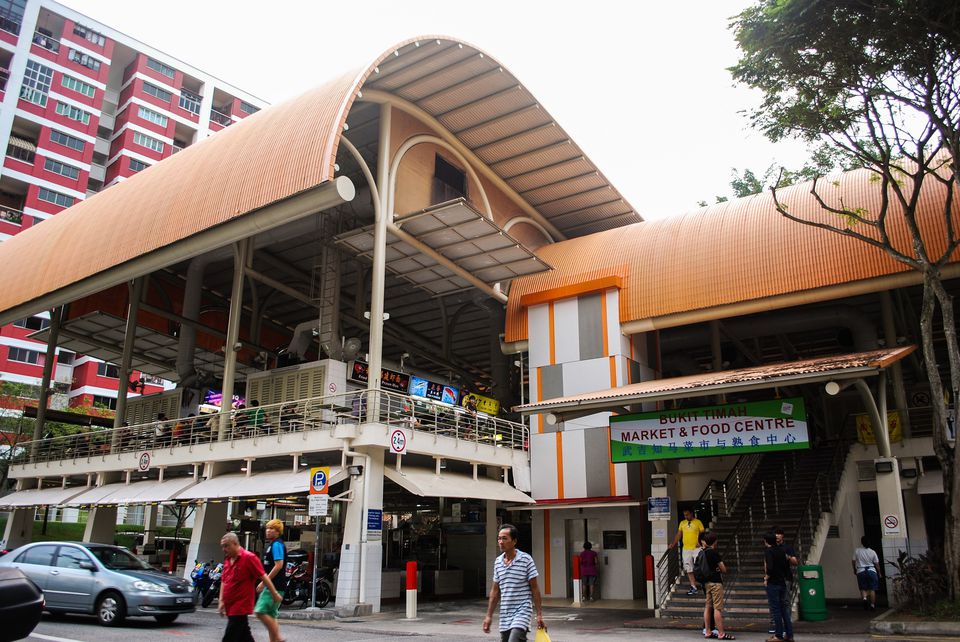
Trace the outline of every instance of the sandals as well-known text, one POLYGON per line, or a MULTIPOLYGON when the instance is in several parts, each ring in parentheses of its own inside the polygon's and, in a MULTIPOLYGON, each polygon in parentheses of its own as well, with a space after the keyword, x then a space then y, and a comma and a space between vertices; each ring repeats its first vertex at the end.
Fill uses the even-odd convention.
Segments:
POLYGON ((720 635, 719 636, 718 634, 717 639, 724 640, 736 640, 735 636, 729 633, 725 633, 720 635))

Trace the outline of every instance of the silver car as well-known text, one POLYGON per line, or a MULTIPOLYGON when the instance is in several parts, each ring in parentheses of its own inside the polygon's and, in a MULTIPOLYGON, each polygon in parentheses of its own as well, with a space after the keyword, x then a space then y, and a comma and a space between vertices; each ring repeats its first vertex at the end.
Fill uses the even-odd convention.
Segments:
POLYGON ((0 566, 16 566, 44 591, 45 609, 53 613, 77 612, 94 614, 102 625, 109 626, 119 625, 127 616, 151 616, 164 625, 171 623, 182 613, 195 612, 195 598, 190 581, 154 570, 124 548, 105 544, 66 542, 38 542, 25 545, 0 558, 0 566))

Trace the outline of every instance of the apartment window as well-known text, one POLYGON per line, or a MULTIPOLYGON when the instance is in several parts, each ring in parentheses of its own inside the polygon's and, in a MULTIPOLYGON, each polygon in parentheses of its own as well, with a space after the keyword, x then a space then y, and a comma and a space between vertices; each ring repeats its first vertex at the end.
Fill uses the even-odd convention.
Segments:
POLYGON ((89 125, 91 113, 77 107, 60 102, 57 102, 55 110, 57 114, 62 115, 68 118, 79 122, 85 125, 89 125))
POLYGON ((98 363, 98 368, 97 372, 98 376, 112 378, 119 378, 119 369, 116 365, 105 362, 98 363))
POLYGON ((44 65, 38 63, 32 60, 28 60, 25 71, 23 84, 21 88, 20 97, 32 103, 42 106, 46 106, 47 102, 47 95, 51 86, 53 73, 52 69, 44 65))
POLYGON ((35 152, 25 146, 12 142, 16 139, 11 136, 6 152, 7 156, 29 164, 33 163, 35 159, 35 152))
POLYGON ((93 395, 93 407, 102 408, 112 410, 116 410, 117 403, 117 399, 115 398, 98 395, 93 395))
POLYGON ((242 112, 249 114, 253 114, 259 111, 259 108, 253 105, 243 101, 240 101, 239 107, 242 112))
POLYGON ((95 87, 87 83, 67 75, 61 75, 61 85, 66 88, 91 98, 95 96, 95 87))
POLYGON ((50 324, 50 320, 40 317, 32 316, 14 321, 13 325, 22 328, 37 331, 47 328, 50 324))
POLYGON ((159 125, 164 128, 167 126, 168 120, 167 116, 141 106, 138 106, 138 116, 147 121, 159 125))
POLYGON ((175 70, 171 67, 159 61, 152 58, 147 58, 147 67, 161 74, 170 78, 175 78, 175 70))
POLYGON ((140 132, 134 132, 134 143, 142 146, 162 154, 164 148, 164 144, 162 141, 146 135, 140 132))
POLYGON ((101 47, 105 46, 106 40, 103 35, 80 25, 75 25, 73 29, 73 33, 96 45, 101 47))
POLYGON ((0 0, 0 29, 15 34, 19 34, 21 24, 26 4, 26 0, 0 0))
POLYGON ((443 159, 440 155, 436 155, 435 164, 435 171, 432 190, 432 203, 442 203, 466 195, 466 177, 465 172, 443 159))
POLYGON ((164 102, 170 103, 173 94, 165 90, 152 84, 145 82, 143 84, 143 89, 144 93, 155 97, 164 102))
POLYGON ((149 164, 134 158, 129 158, 129 169, 135 172, 139 172, 145 169, 150 166, 149 164))
POLYGON ((99 71, 101 66, 101 61, 89 55, 70 48, 68 56, 68 59, 80 65, 88 68, 94 71, 99 71))
POLYGON ((54 159, 46 158, 44 161, 44 166, 45 170, 67 177, 73 180, 77 180, 79 177, 80 169, 71 165, 63 163, 54 159))
POLYGON ((183 109, 197 115, 199 115, 202 97, 182 88, 181 91, 179 101, 179 106, 183 109))
POLYGON ((50 137, 51 141, 77 151, 83 151, 85 147, 85 142, 80 139, 52 129, 50 137))
POLYGON ((39 352, 22 348, 13 347, 11 346, 8 351, 8 359, 12 361, 34 365, 43 365, 45 361, 45 355, 39 352))
POLYGON ((65 350, 59 350, 57 357, 59 365, 72 366, 75 360, 76 354, 73 352, 65 350))
POLYGON ((75 200, 73 197, 48 189, 44 187, 40 187, 38 193, 39 200, 49 202, 64 207, 69 207, 73 205, 75 200))

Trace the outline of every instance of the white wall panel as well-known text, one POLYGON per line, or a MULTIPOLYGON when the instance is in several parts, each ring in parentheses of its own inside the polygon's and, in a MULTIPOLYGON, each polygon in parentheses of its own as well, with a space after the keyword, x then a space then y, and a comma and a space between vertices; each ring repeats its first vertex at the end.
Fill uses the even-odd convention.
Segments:
POLYGON ((558 499, 558 483, 556 465, 556 433, 545 433, 541 434, 533 433, 531 437, 531 482, 532 490, 531 494, 534 499, 558 499))
POLYGON ((579 307, 577 297, 554 302, 555 347, 556 363, 563 364, 578 361, 580 357, 579 318, 579 307))
POLYGON ((549 364, 550 360, 549 347, 549 304, 531 306, 528 310, 528 339, 529 365, 531 369, 549 364))
POLYGON ((610 385, 610 372, 609 357, 565 364, 563 371, 563 391, 566 396, 608 389, 610 385))
POLYGON ((564 497, 569 498, 587 497, 587 467, 585 459, 585 448, 584 443, 585 433, 581 430, 561 432, 563 449, 564 497))

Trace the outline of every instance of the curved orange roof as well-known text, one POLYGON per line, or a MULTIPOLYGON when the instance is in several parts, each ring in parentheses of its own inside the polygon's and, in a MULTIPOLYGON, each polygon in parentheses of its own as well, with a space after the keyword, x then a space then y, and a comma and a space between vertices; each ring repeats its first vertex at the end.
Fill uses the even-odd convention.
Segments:
POLYGON ((480 50, 454 39, 431 36, 409 40, 390 48, 365 68, 342 76, 289 101, 268 108, 25 231, 0 244, 0 263, 8 268, 0 274, 0 313, 41 300, 49 303, 61 289, 331 180, 340 139, 350 108, 366 87, 393 94, 419 107, 443 124, 469 149, 559 229, 572 236, 639 220, 639 216, 512 74, 480 50))
MULTIPOLYGON (((641 223, 543 247, 536 253, 556 269, 521 278, 512 283, 508 302, 505 342, 527 339, 527 303, 560 298, 578 293, 577 284, 593 282, 602 288, 622 282, 619 300, 621 324, 874 278, 910 270, 878 248, 839 234, 792 221, 777 213, 769 192, 712 206, 680 216, 641 223)), ((841 197, 848 208, 864 207, 868 212, 877 212, 880 204, 879 185, 865 169, 844 174, 836 184, 821 180, 817 189, 827 202, 837 205, 841 197)), ((923 235, 935 257, 946 250, 945 187, 929 179, 924 182, 918 217, 923 235)), ((807 183, 780 190, 779 198, 793 215, 812 220, 837 224, 838 218, 820 209, 807 183)), ((887 228, 895 246, 912 255, 902 210, 892 204, 887 228)), ((955 229, 960 229, 960 208, 954 200, 953 213, 955 229)), ((862 224, 855 229, 876 238, 862 224)))

